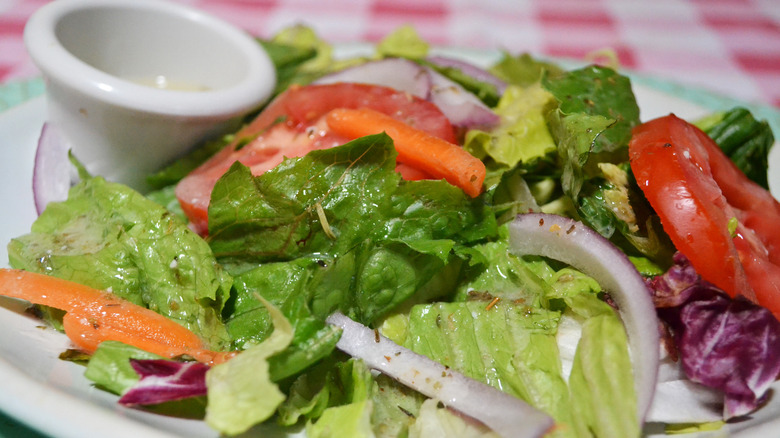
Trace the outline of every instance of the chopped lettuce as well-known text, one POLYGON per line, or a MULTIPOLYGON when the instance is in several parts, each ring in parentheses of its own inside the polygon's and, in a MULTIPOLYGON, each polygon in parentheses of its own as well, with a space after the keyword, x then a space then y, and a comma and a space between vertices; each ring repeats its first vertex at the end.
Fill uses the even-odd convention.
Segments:
POLYGON ((315 423, 307 423, 306 430, 306 436, 309 438, 373 438, 374 436, 371 426, 371 413, 373 409, 373 402, 369 399, 330 408, 325 411, 320 419, 315 423))
POLYGON ((405 25, 398 28, 383 38, 376 46, 376 54, 380 57, 402 57, 412 59, 421 59, 428 55, 429 48, 429 44, 421 38, 414 27, 410 25, 405 25))
POLYGON ((582 336, 578 344, 569 381, 572 400, 574 424, 579 436, 612 437, 640 437, 640 427, 637 416, 636 399, 631 363, 627 347, 627 340, 624 328, 615 312, 605 312, 585 320, 582 326, 582 336))
POLYGON ((555 96, 560 105, 558 109, 548 113, 548 122, 558 146, 563 166, 562 184, 565 193, 576 201, 585 178, 591 175, 592 169, 599 162, 621 162, 627 159, 627 145, 631 135, 631 129, 639 123, 639 112, 629 79, 608 68, 596 66, 591 66, 557 75, 547 74, 542 79, 542 86, 555 96))
POLYGON ((210 244, 219 261, 238 275, 259 263, 284 262, 299 258, 302 265, 288 270, 298 272, 307 287, 279 283, 277 289, 297 287, 310 312, 321 320, 337 309, 364 323, 369 323, 385 314, 416 292, 452 260, 451 249, 497 236, 497 225, 491 210, 479 198, 471 199, 460 190, 443 181, 402 182, 394 170, 396 153, 388 136, 382 134, 363 138, 338 147, 313 152, 302 158, 287 160, 276 168, 258 177, 252 177, 247 168, 237 164, 218 182, 213 192, 210 210, 210 244))
POLYGON ((496 114, 501 117, 499 125, 489 131, 474 129, 468 131, 463 146, 473 155, 484 160, 490 159, 489 165, 496 168, 484 185, 489 188, 497 184, 497 179, 504 172, 520 164, 526 169, 533 169, 540 166, 540 161, 551 161, 550 157, 557 149, 545 120, 545 115, 553 101, 552 95, 545 91, 538 84, 524 88, 513 86, 508 87, 495 109, 496 114))
POLYGON ((286 396, 270 379, 268 361, 269 357, 285 349, 293 338, 292 328, 282 313, 269 303, 259 298, 268 309, 274 326, 272 334, 263 342, 248 348, 227 362, 212 367, 206 374, 208 400, 205 421, 216 430, 228 435, 234 435, 244 432, 254 425, 266 420, 274 414, 278 406, 285 400, 286 396))
POLYGON ((699 126, 709 135, 746 176, 764 188, 768 189, 767 171, 768 167, 768 155, 774 143, 774 136, 768 122, 756 120, 749 110, 741 107, 737 107, 728 111, 716 113, 709 117, 698 122, 699 126))
POLYGON ((227 332, 221 320, 221 311, 230 294, 231 279, 216 262, 208 244, 164 208, 125 186, 96 177, 87 179, 71 189, 67 201, 50 204, 32 225, 31 233, 14 239, 7 246, 12 267, 55 276, 111 292, 134 303, 147 307, 180 323, 200 336, 216 349, 227 346, 227 332))
POLYGON ((317 365, 295 379, 289 390, 289 396, 279 408, 278 422, 282 425, 295 425, 301 418, 310 421, 316 421, 330 408, 366 401, 373 395, 374 380, 370 371, 362 361, 353 359, 343 361, 329 360, 317 365))
POLYGON ((423 403, 418 416, 409 432, 409 438, 446 437, 475 438, 498 438, 498 435, 479 423, 470 422, 447 409, 438 405, 436 401, 429 399, 423 403))
POLYGON ((116 394, 123 394, 139 381, 139 377, 130 364, 130 359, 161 359, 162 357, 116 341, 106 341, 101 344, 92 356, 85 372, 85 377, 101 387, 116 394))
POLYGON ((526 87, 538 82, 545 73, 558 74, 564 70, 552 63, 539 60, 526 53, 515 56, 508 53, 504 52, 500 61, 495 64, 489 69, 494 75, 508 83, 526 87))
POLYGON ((492 307, 484 301, 469 301, 415 306, 410 315, 407 346, 414 351, 429 357, 470 377, 482 381, 522 399, 551 415, 559 423, 570 423, 569 413, 570 409, 568 387, 562 377, 555 336, 559 314, 526 305, 500 301, 492 307))

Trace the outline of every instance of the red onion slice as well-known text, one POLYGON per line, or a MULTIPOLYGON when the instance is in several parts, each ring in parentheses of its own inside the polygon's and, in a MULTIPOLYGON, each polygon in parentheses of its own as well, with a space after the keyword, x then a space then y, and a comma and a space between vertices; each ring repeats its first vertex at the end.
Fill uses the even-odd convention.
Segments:
POLYGON ((363 360, 369 367, 377 370, 397 380, 401 383, 415 390, 481 422, 503 437, 527 438, 540 437, 554 425, 552 418, 521 400, 483 383, 467 377, 424 356, 402 347, 367 327, 337 312, 328 318, 327 322, 342 328, 343 332, 337 347, 346 353, 363 360))
POLYGON ((313 82, 317 84, 325 84, 341 82, 353 82, 384 86, 407 92, 436 104, 453 125, 461 127, 488 127, 496 124, 501 120, 495 113, 473 94, 451 80, 429 68, 420 65, 410 60, 401 58, 387 58, 381 60, 371 61, 324 76, 313 82))
POLYGON ((32 182, 34 201, 37 213, 41 214, 49 202, 62 201, 66 199, 71 185, 71 166, 68 156, 69 146, 57 128, 49 123, 44 123, 38 143, 35 157, 32 182))
POLYGON ((627 257, 609 241, 582 223, 571 219, 551 214, 531 213, 518 215, 510 225, 510 247, 513 252, 522 255, 540 255, 564 262, 592 277, 609 293, 619 309, 619 314, 626 329, 634 373, 639 419, 642 424, 652 402, 658 374, 660 345, 657 316, 648 290, 641 276, 627 257))
POLYGON ((482 82, 488 83, 494 86, 499 95, 503 94, 507 86, 507 83, 486 70, 465 61, 453 58, 438 55, 426 58, 426 60, 437 66, 447 68, 455 68, 468 75, 482 82))
POLYGON ((464 127, 493 126, 499 123, 500 118, 476 96, 448 78, 432 69, 426 68, 432 79, 432 85, 429 100, 440 108, 453 125, 464 127))
POLYGON ((410 60, 402 58, 387 58, 380 60, 367 62, 356 66, 344 69, 317 79, 313 84, 330 84, 343 82, 366 83, 388 87, 414 95, 423 99, 428 99, 431 87, 431 78, 427 71, 418 64, 410 60))

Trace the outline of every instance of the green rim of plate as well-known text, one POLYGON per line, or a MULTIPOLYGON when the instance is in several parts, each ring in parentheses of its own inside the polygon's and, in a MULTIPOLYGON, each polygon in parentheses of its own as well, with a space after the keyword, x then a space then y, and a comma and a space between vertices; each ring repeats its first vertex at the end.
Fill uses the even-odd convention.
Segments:
POLYGON ((43 94, 45 90, 45 84, 42 78, 38 77, 26 80, 11 81, 0 85, 0 113, 12 107, 43 94))

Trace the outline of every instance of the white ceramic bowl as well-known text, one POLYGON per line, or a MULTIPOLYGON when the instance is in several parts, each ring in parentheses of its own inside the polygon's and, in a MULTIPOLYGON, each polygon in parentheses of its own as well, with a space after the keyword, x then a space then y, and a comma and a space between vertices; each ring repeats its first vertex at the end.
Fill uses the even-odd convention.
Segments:
POLYGON ((93 175, 110 175, 112 179, 143 190, 146 175, 181 155, 198 142, 236 128, 241 116, 261 105, 270 95, 275 85, 275 71, 269 57, 251 36, 214 17, 180 4, 151 0, 58 0, 44 6, 34 13, 25 27, 24 38, 29 54, 44 76, 47 88, 48 123, 56 125, 76 156, 93 175))

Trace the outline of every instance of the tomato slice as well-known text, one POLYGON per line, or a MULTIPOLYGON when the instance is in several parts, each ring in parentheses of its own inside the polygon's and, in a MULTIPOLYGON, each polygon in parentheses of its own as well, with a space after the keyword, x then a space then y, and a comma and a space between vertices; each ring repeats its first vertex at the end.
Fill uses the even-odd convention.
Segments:
POLYGON ((663 227, 679 251, 683 253, 702 277, 734 297, 741 295, 765 306, 780 320, 780 208, 780 204, 770 193, 748 179, 704 132, 674 115, 670 115, 642 124, 634 129, 629 149, 632 170, 641 189, 661 220, 663 227))
MULTIPOLYGON (((338 83, 328 85, 294 86, 282 93, 250 123, 238 132, 234 141, 183 179, 176 187, 176 195, 194 230, 202 234, 207 233, 208 209, 211 193, 216 182, 234 162, 239 161, 251 168, 253 174, 258 175, 278 165, 285 158, 300 157, 313 150, 327 148, 346 143, 347 139, 331 133, 323 117, 330 111, 337 108, 357 109, 366 107, 383 113, 442 139, 455 143, 455 132, 449 121, 433 103, 387 87, 350 83, 338 83)), ((406 166, 399 169, 401 175, 410 178, 425 178, 426 174, 406 166)))

